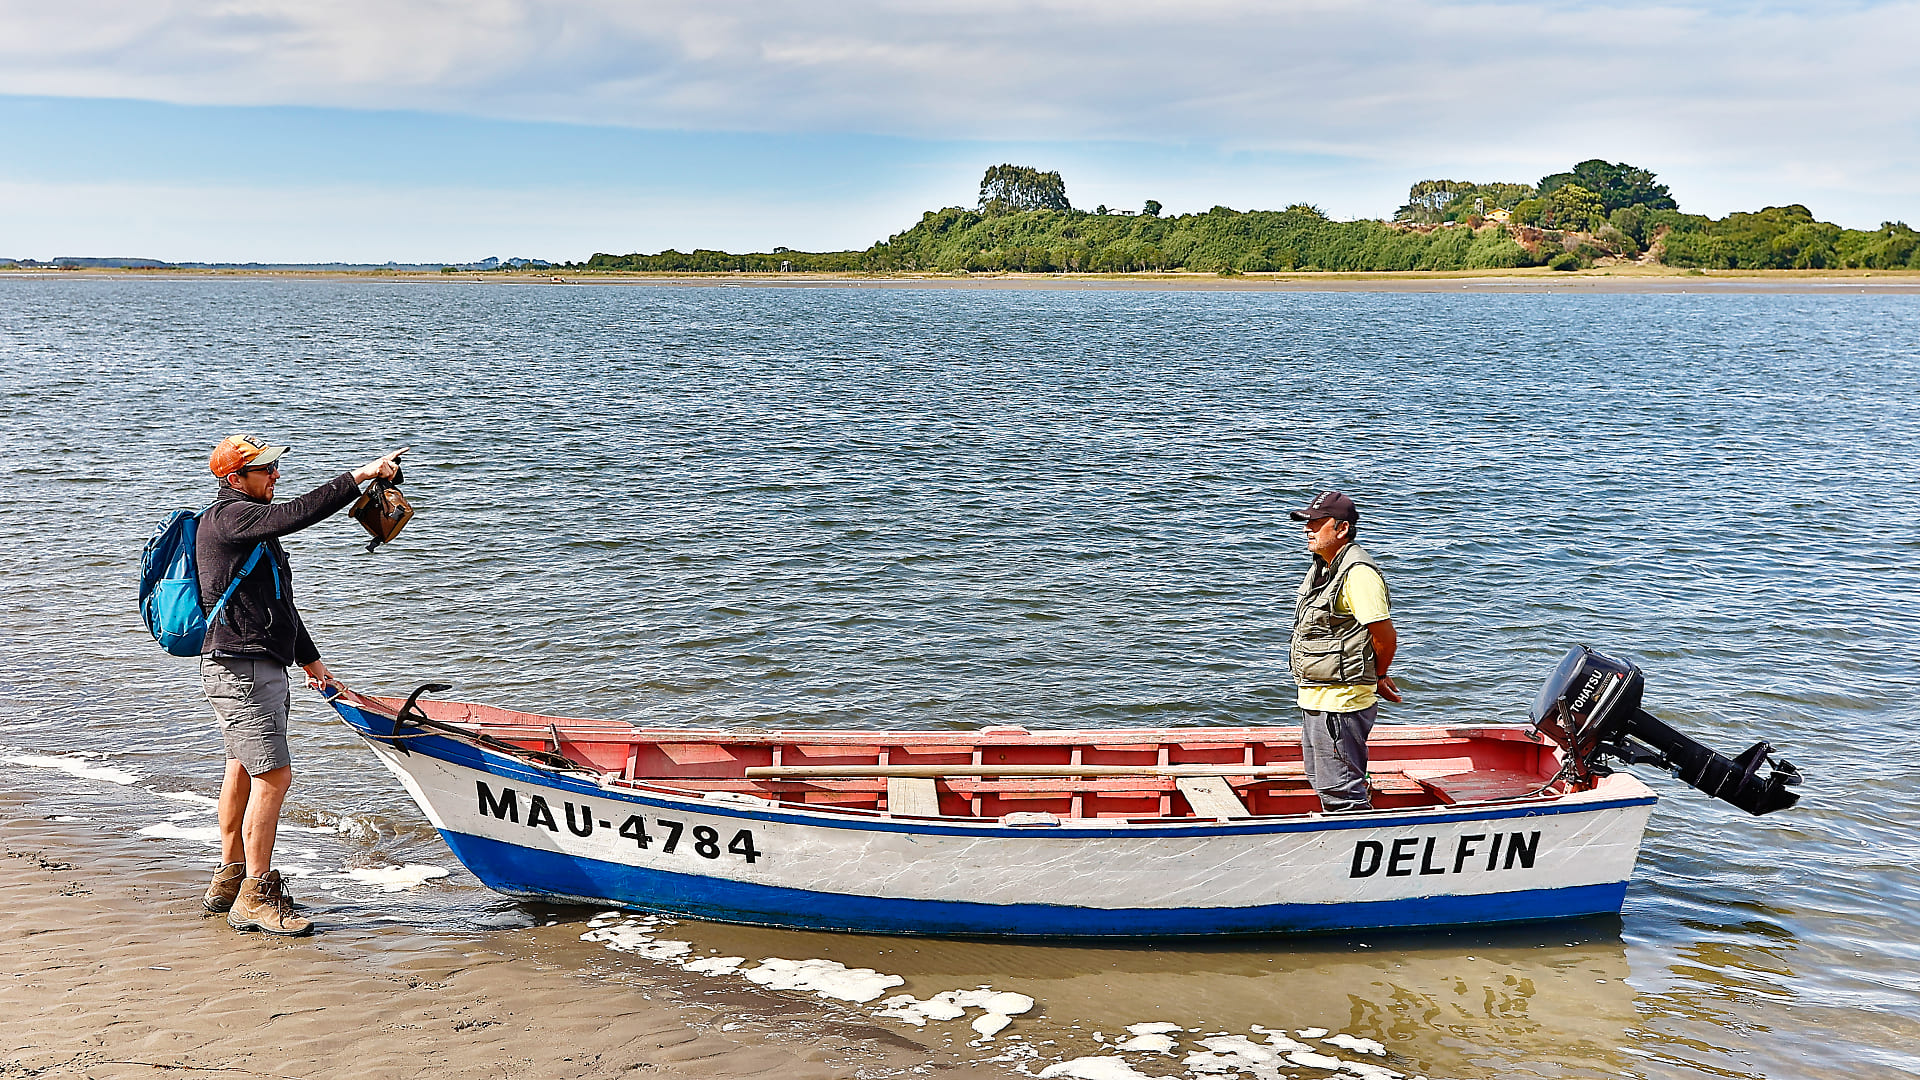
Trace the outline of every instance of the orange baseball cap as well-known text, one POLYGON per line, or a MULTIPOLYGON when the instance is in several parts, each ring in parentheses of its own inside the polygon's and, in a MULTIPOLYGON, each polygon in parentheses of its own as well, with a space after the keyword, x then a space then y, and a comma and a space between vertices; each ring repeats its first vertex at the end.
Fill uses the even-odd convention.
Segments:
POLYGON ((288 450, 288 446, 272 446, 259 437, 251 434, 235 434, 222 441, 212 452, 209 459, 209 468, 216 477, 222 478, 238 472, 247 467, 264 465, 275 461, 288 450))

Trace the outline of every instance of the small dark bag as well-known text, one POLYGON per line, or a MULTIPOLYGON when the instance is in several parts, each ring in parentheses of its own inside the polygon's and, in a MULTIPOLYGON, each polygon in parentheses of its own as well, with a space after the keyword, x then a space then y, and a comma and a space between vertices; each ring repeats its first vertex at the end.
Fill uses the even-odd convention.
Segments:
POLYGON ((349 515, 361 524, 372 537, 367 546, 367 551, 372 552, 382 544, 393 540, 414 514, 413 508, 397 486, 403 476, 398 470, 392 479, 376 477, 349 511, 349 515))

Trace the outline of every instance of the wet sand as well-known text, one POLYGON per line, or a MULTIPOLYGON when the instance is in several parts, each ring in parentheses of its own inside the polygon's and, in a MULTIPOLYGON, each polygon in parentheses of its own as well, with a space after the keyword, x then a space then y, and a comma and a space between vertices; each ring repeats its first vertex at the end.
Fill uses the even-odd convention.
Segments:
POLYGON ((0 270, 0 280, 30 277, 104 277, 167 280, 179 278, 266 278, 428 283, 449 282, 512 284, 851 289, 935 289, 1115 292, 1146 291, 1430 293, 1439 292, 1567 294, 1770 294, 1865 295, 1920 294, 1920 271, 1694 271, 1655 265, 1623 264, 1569 273, 1537 268, 1483 271, 1252 273, 1229 276, 1184 272, 1126 274, 920 273, 907 274, 745 273, 665 274, 558 271, 468 272, 453 274, 387 271, 171 270, 0 270))
POLYGON ((311 939, 279 939, 236 932, 198 906, 205 871, 185 862, 162 865, 70 825, 25 815, 15 806, 0 823, 0 903, 8 913, 0 936, 0 1076, 99 1077, 216 1076, 359 1080, 408 1077, 666 1077, 807 1080, 890 1075, 930 1066, 951 1077, 1002 1077, 995 1067, 962 1064, 856 1015, 763 992, 693 994, 671 974, 581 974, 538 959, 542 944, 578 943, 577 924, 511 932, 503 948, 480 939, 452 940, 386 924, 326 925, 311 939))

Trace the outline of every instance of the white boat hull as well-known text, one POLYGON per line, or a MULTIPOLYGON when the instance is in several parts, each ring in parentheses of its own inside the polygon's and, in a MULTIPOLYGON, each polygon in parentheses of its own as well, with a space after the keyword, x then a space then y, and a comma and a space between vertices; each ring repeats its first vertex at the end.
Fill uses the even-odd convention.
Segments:
POLYGON ((1028 827, 995 821, 916 820, 797 808, 739 795, 698 797, 599 782, 589 775, 556 771, 446 735, 383 740, 351 706, 340 709, 409 791, 461 861, 489 887, 514 896, 637 908, 740 923, 883 933, 1055 937, 1130 937, 1278 933, 1499 923, 1618 913, 1655 795, 1625 773, 1607 777, 1592 791, 1518 802, 1228 821, 1116 822, 1097 819, 1028 827))

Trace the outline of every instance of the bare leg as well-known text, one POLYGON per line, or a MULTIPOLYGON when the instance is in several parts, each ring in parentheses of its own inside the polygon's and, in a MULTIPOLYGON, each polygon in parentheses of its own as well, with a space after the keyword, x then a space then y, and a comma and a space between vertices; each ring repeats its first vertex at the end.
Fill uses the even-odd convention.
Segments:
POLYGON ((259 878, 270 870, 279 817, 293 778, 292 766, 282 766, 251 778, 252 794, 246 803, 243 833, 247 877, 259 878))
POLYGON ((251 778, 239 761, 230 759, 226 763, 226 769, 217 809, 218 825, 221 843, 221 858, 223 865, 245 862, 242 827, 251 787, 251 778))

